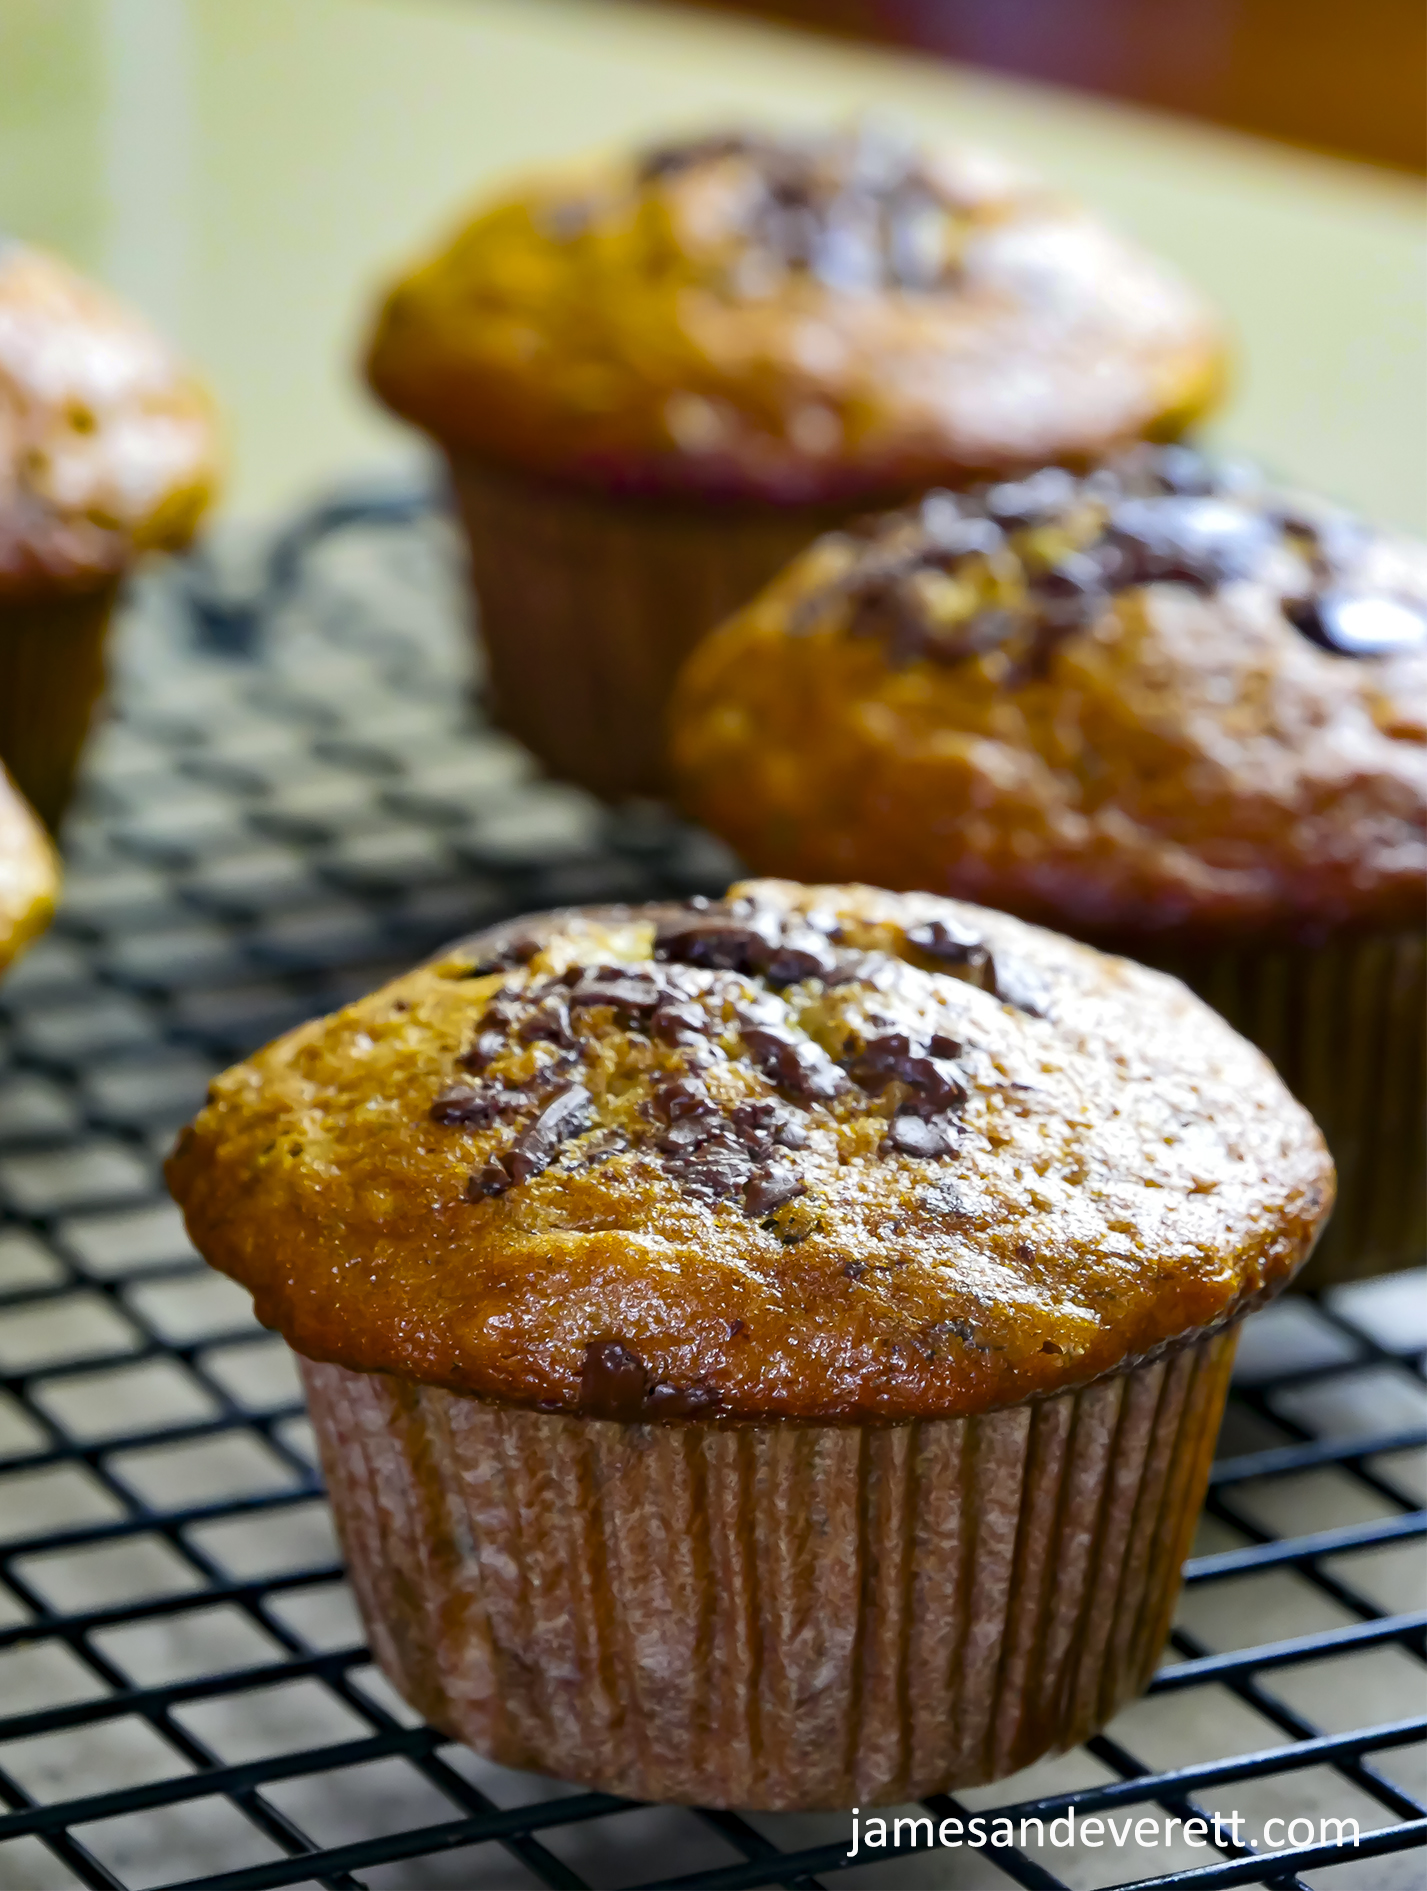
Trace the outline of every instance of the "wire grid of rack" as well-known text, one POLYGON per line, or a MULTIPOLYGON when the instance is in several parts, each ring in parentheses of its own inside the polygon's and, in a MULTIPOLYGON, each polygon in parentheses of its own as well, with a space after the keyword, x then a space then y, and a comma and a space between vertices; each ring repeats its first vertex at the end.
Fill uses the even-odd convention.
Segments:
POLYGON ((163 1193, 157 1164, 214 1070, 292 1023, 363 991, 457 932, 506 914, 573 901, 718 891, 734 865, 716 843, 651 805, 611 812, 537 775, 521 751, 482 722, 462 628, 454 544, 438 503, 417 491, 351 496, 310 513, 257 559, 171 566, 144 581, 123 621, 114 705, 65 836, 69 883, 58 924, 0 992, 0 1887, 369 1887, 735 1886, 1408 1885, 1422 1882, 1409 1848, 1427 1838, 1427 1617, 1417 1593, 1425 1512, 1422 1282, 1405 1277, 1279 1305, 1251 1324, 1172 1647, 1150 1693, 1083 1749, 998 1786, 930 1802, 936 1818, 1005 1811, 1021 1817, 1224 1813, 1224 1843, 1201 1848, 912 1850, 849 1859, 849 1819, 642 1807, 491 1766, 415 1720, 371 1665, 344 1586, 289 1355, 252 1323, 245 1296, 201 1267, 163 1193), (1306 1816, 1314 1838, 1264 1857, 1228 1837, 1232 1807, 1254 1818, 1306 1816), (1320 1842, 1319 1814, 1356 1817, 1362 1843, 1320 1842))

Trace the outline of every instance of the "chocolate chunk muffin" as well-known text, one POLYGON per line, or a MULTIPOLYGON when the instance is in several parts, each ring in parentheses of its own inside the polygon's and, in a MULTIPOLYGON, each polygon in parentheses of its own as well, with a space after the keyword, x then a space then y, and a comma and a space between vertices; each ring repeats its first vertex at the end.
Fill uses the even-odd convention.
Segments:
POLYGON ((59 882, 58 862, 42 827, 0 766, 0 973, 4 970, 49 923, 59 882))
POLYGON ((978 474, 1011 475, 1057 456, 1083 462, 1139 436, 1172 437, 1218 397, 1225 351, 1217 321, 1173 274, 1040 183, 982 152, 920 147, 885 131, 720 133, 597 160, 521 184, 483 207, 442 251, 395 286, 379 315, 367 369, 380 398, 432 435, 447 455, 468 536, 493 689, 504 721, 554 769, 611 796, 658 791, 666 782, 660 718, 679 659, 698 638, 835 518, 934 483, 961 485, 978 474))
POLYGON ((1146 1682, 1162 1644, 1207 1471, 1239 1317, 1281 1288, 1308 1252, 1332 1199, 1332 1168, 1318 1133, 1260 1055, 1172 979, 991 912, 931 897, 771 882, 736 886, 725 903, 564 911, 477 936, 333 1017, 306 1025, 219 1079, 167 1170, 195 1242, 300 1354, 340 1530, 377 1659, 429 1719, 496 1758, 645 1798, 786 1807, 893 1801, 1002 1774, 1085 1737, 1146 1682))
POLYGON ((52 829, 63 812, 95 702, 104 688, 104 639, 121 580, 137 554, 185 544, 212 495, 216 477, 215 423, 208 398, 140 319, 55 257, 18 243, 0 242, 0 757, 52 829))
POLYGON ((1248 469, 1216 466, 1180 446, 1138 450, 1084 477, 1058 467, 963 494, 933 492, 917 506, 823 538, 690 659, 673 705, 673 753, 685 803, 759 869, 815 877, 862 876, 979 899, 1174 970, 1267 1051, 1324 1128, 1339 1166, 1339 1209, 1310 1279, 1417 1263, 1424 1252, 1424 896, 1427 868, 1427 549, 1374 531, 1318 500, 1273 492, 1248 469))

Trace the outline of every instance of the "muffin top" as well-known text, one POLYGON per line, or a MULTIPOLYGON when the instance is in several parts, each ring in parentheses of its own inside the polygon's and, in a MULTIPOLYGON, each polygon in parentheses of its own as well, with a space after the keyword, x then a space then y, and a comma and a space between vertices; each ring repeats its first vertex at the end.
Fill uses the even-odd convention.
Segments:
POLYGON ((957 496, 935 491, 918 506, 823 538, 691 656, 674 697, 672 758, 687 804, 758 869, 816 878, 876 875, 884 884, 959 893, 1096 938, 1280 933, 1306 939, 1338 927, 1418 925, 1427 872, 1427 548, 1376 533, 1322 503, 1269 491, 1247 468, 1215 467, 1186 448, 1141 448, 1085 478, 1058 468, 957 496))
POLYGON ((168 1163, 168 1179, 201 1253, 253 1292, 257 1314, 304 1354, 503 1400, 614 1418, 896 1418, 979 1411, 1085 1382, 1229 1320, 1281 1286, 1308 1251, 1333 1198, 1333 1171, 1318 1132, 1261 1055, 1174 980, 991 912, 925 895, 900 897, 863 887, 746 882, 722 902, 558 912, 481 934, 333 1016, 303 1026, 221 1077, 168 1163))
POLYGON ((370 346, 369 377, 384 401, 449 445, 603 488, 800 503, 902 493, 928 483, 1015 471, 1055 457, 1085 458, 1146 434, 1173 434, 1219 395, 1224 340, 1204 304, 1175 275, 1080 209, 985 152, 922 148, 880 129, 840 133, 714 135, 596 162, 531 181, 493 202, 389 294, 370 346))
POLYGON ((40 822, 15 788, 5 770, 0 765, 0 970, 7 966, 48 923, 52 913, 59 877, 55 854, 40 822))
POLYGON ((212 494, 216 478, 215 423, 209 399, 141 319, 57 258, 18 243, 0 243, 0 599, 90 589, 119 574, 137 550, 185 543, 212 494))

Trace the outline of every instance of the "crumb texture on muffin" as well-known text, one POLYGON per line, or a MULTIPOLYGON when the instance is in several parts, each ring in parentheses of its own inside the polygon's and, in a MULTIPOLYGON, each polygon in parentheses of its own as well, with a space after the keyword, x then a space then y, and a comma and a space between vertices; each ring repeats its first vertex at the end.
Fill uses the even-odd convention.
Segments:
POLYGON ((993 913, 927 896, 749 881, 722 903, 572 911, 517 923, 465 943, 332 1017, 303 1026, 220 1078, 169 1162, 169 1180, 200 1251, 253 1292, 258 1315, 305 1355, 504 1400, 622 1420, 715 1417, 890 1418, 976 1412, 1082 1383, 1220 1324, 1275 1289, 1304 1257, 1332 1202, 1332 1171, 1319 1135, 1263 1058, 1174 981, 993 913))
POLYGON ((212 495, 217 479, 216 427, 210 400, 143 320, 52 255, 13 242, 0 247, 0 598, 27 598, 96 587, 120 574, 136 551, 184 544, 212 495))
POLYGON ((7 966, 50 921, 60 876, 54 851, 43 829, 0 765, 0 970, 7 966))
POLYGON ((391 290, 369 348, 368 373, 380 396, 444 443, 543 473, 654 492, 808 502, 904 491, 932 480, 1016 470, 1052 457, 1093 455, 1132 438, 1172 435, 1219 396, 1224 338, 1204 304, 1177 276, 1088 214, 993 156, 969 149, 925 149, 882 129, 829 134, 730 134, 689 140, 527 181, 480 211, 449 244, 391 290))
POLYGON ((1216 466, 1184 447, 1138 448, 1084 478, 1057 467, 965 493, 932 492, 917 506, 822 538, 690 657, 672 709, 673 760, 685 803, 759 870, 811 878, 864 878, 975 898, 1095 938, 1276 932, 1310 939, 1334 928, 1418 926, 1427 870, 1427 547, 1375 532, 1318 500, 1271 491, 1246 467, 1216 466))

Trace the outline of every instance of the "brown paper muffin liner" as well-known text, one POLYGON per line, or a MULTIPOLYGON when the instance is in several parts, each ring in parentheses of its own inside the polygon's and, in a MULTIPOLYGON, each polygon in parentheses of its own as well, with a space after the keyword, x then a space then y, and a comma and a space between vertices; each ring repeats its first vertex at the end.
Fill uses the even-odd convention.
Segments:
POLYGON ((781 1423, 626 1424, 489 1404, 394 1377, 301 1362, 337 1523, 375 1656, 398 1691, 431 1722, 496 1761, 642 1799, 787 1810, 895 1802, 998 1778, 1087 1737, 1148 1683, 1165 1638, 1208 1472, 1235 1345, 1230 1330, 1075 1392, 977 1417, 884 1426, 781 1423))
MULTIPOLYGON (((1318 1121, 1338 1167, 1338 1193, 1331 1220, 1296 1285, 1307 1290, 1421 1263, 1427 1253, 1427 941, 1420 932, 1390 932, 1341 939, 1319 946, 1155 953, 1148 961, 1178 976, 1271 1057, 1288 1086, 1318 1121)), ((1146 958, 1144 948, 1129 947, 1130 956, 1146 958)))
POLYGON ((93 712, 105 684, 104 645, 119 586, 113 582, 75 596, 59 596, 31 601, 0 601, 0 755, 16 783, 51 831, 56 831, 68 803, 93 712))
POLYGON ((740 506, 608 497, 507 470, 455 453, 449 458, 454 491, 469 545, 481 636, 488 662, 493 707, 498 719, 554 772, 609 799, 666 793, 665 710, 677 670, 696 640, 747 600, 814 537, 856 508, 740 506))

